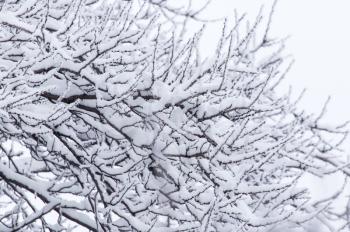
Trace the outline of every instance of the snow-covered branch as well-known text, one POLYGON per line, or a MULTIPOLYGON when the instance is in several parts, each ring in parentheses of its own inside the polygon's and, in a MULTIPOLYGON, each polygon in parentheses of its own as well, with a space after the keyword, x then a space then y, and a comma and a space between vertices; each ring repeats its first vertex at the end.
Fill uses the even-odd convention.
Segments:
MULTIPOLYGON (((285 74, 283 67, 286 62, 279 52, 284 41, 270 41, 267 32, 260 37, 257 29, 261 24, 261 17, 245 32, 225 27, 214 57, 202 60, 198 54, 201 31, 185 42, 174 22, 164 25, 176 16, 196 20, 200 11, 184 7, 176 8, 167 1, 116 0, 112 3, 87 0, 60 1, 26 0, 4 2, 0 15, 0 136, 1 140, 0 161, 0 230, 59 231, 84 228, 91 231, 272 231, 277 226, 299 226, 312 220, 319 220, 326 224, 334 219, 329 203, 333 198, 311 205, 307 189, 299 188, 298 181, 305 175, 325 176, 335 172, 350 176, 350 165, 342 158, 343 153, 337 148, 347 133, 343 128, 320 125, 319 119, 299 112, 288 96, 279 96, 273 91, 285 74)), ((344 214, 336 218, 344 223, 348 223, 344 214)))

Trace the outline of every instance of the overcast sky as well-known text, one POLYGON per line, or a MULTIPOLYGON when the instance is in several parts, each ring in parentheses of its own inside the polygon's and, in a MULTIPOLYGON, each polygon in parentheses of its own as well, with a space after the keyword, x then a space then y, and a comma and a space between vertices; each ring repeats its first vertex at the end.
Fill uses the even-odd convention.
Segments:
MULTIPOLYGON (((328 96, 332 97, 331 101, 328 108, 328 113, 325 119, 329 122, 342 122, 350 119, 350 98, 350 77, 349 73, 350 63, 349 54, 350 56, 350 0, 280 0, 277 4, 273 18, 271 33, 273 37, 284 37, 290 35, 291 37, 287 42, 287 51, 293 55, 296 61, 284 84, 293 86, 295 94, 306 87, 307 91, 303 101, 300 106, 304 108, 309 112, 318 112, 322 107, 328 96)), ((233 18, 234 8, 241 14, 245 12, 251 17, 255 17, 263 4, 266 14, 271 7, 273 0, 213 0, 205 14, 211 17, 220 17, 227 16, 233 18)), ((213 24, 209 24, 204 40, 208 47, 215 44, 216 37, 220 32, 220 26, 213 24)), ((350 145, 345 145, 350 153, 350 145)))
MULTIPOLYGON (((350 119, 350 77, 349 73, 350 63, 350 0, 279 0, 275 9, 270 36, 279 38, 291 36, 286 45, 288 53, 292 54, 295 60, 295 64, 286 79, 284 85, 293 87, 295 96, 306 87, 307 91, 300 106, 308 112, 313 113, 318 113, 329 96, 331 96, 331 100, 325 120, 330 123, 341 123, 350 119)), ((213 0, 205 14, 212 18, 227 16, 233 18, 234 8, 240 13, 247 13, 252 19, 258 14, 260 7, 264 4, 265 16, 272 7, 273 0, 213 0)), ((332 177, 325 180, 305 179, 305 186, 313 186, 311 190, 314 196, 330 195, 332 191, 341 185, 341 179, 332 177), (328 189, 324 186, 333 186, 328 189)), ((204 39, 205 49, 212 49, 222 28, 217 24, 209 24, 204 39)), ((350 155, 350 138, 343 146, 350 155)))

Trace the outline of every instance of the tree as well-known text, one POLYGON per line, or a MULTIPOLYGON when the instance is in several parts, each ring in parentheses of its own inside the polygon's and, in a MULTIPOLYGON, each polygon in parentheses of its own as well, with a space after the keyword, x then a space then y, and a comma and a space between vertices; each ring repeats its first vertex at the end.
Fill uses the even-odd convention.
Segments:
POLYGON ((331 220, 340 221, 343 228, 347 226, 346 214, 335 215, 329 203, 337 196, 310 204, 308 190, 298 187, 298 180, 305 175, 323 176, 338 171, 349 177, 350 170, 338 147, 346 135, 345 125, 333 128, 320 123, 324 111, 317 117, 300 112, 288 95, 280 96, 274 91, 286 73, 284 57, 279 54, 284 45, 283 41, 273 40, 268 37, 271 15, 262 34, 257 29, 263 27, 261 14, 244 34, 239 26, 244 18, 238 18, 235 26, 231 30, 225 25, 214 57, 207 59, 200 58, 199 43, 203 30, 199 31, 186 41, 180 31, 187 20, 199 20, 199 10, 174 7, 169 1, 143 0, 117 0, 110 3, 91 0, 58 1, 52 0, 7 0, 1 5, 0 72, 0 133, 1 137, 0 170, 0 231, 70 231, 74 228, 79 231, 171 231, 272 231, 278 228, 301 228, 309 221, 323 222, 327 226, 331 220))

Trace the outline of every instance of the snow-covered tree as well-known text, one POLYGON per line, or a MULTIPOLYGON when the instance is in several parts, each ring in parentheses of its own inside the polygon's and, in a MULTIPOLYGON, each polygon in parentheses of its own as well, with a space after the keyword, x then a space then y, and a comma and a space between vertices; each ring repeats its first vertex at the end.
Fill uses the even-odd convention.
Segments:
POLYGON ((324 112, 319 116, 308 115, 298 110, 289 95, 278 95, 275 90, 289 67, 281 53, 283 41, 269 39, 268 33, 271 19, 263 25, 261 15, 243 32, 241 25, 244 20, 238 17, 233 29, 225 25, 214 56, 206 59, 201 57, 199 44, 203 29, 187 39, 182 30, 188 20, 198 20, 200 11, 189 7, 178 7, 165 0, 118 0, 105 2, 90 0, 7 0, 1 3, 0 20, 0 136, 1 140, 0 165, 0 231, 142 231, 147 232, 204 231, 277 231, 282 228, 301 232, 306 222, 321 223, 331 230, 331 221, 337 219, 341 228, 347 228, 346 213, 334 214, 329 204, 336 196, 310 203, 307 189, 299 187, 299 180, 305 175, 322 176, 337 172, 344 173, 344 187, 350 170, 338 147, 347 133, 343 126, 333 128, 320 122, 324 112))

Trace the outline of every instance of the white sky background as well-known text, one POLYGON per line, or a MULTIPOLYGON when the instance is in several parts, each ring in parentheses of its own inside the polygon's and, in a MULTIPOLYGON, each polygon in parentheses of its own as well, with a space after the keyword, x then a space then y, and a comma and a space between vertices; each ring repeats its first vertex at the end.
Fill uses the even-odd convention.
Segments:
MULTIPOLYGON (((273 18, 270 34, 273 37, 281 38, 291 35, 286 44, 288 53, 292 54, 296 61, 292 69, 287 76, 286 85, 292 85, 295 95, 306 87, 307 91, 301 106, 309 112, 319 112, 328 96, 332 97, 328 110, 327 121, 332 122, 342 122, 350 119, 350 103, 347 107, 347 103, 350 99, 350 76, 349 72, 350 64, 350 0, 280 0, 277 4, 273 18)), ((272 4, 273 0, 213 0, 206 12, 210 17, 214 18, 227 16, 232 18, 235 8, 239 14, 246 12, 249 18, 255 17, 263 4, 266 18, 272 4)), ((204 40, 206 45, 212 49, 215 44, 217 39, 215 35, 220 34, 221 27, 219 23, 215 24, 211 23, 208 27, 204 40)))
MULTIPOLYGON (((350 75, 349 71, 350 65, 350 0, 279 0, 275 9, 269 35, 273 38, 282 38, 290 36, 286 43, 286 54, 291 54, 296 61, 287 76, 282 85, 286 92, 291 85, 293 92, 293 97, 297 98, 302 90, 307 89, 299 107, 307 112, 318 114, 329 96, 331 100, 327 108, 328 109, 323 121, 331 124, 338 125, 350 119, 350 97, 350 75)), ((264 17, 267 18, 274 0, 212 0, 212 2, 203 13, 201 17, 214 19, 227 17, 233 19, 235 8, 240 16, 246 12, 248 17, 253 22, 263 4, 264 8, 264 17)), ((203 39, 203 54, 209 54, 214 51, 218 38, 221 33, 223 21, 216 23, 208 23, 203 39)), ((342 145, 350 155, 350 138, 347 142, 342 145)), ((206 0, 193 0, 194 3, 202 4, 206 0)))
MULTIPOLYGON (((328 111, 324 118, 324 122, 338 125, 350 119, 350 76, 349 72, 350 64, 350 0, 279 0, 274 13, 269 37, 281 38, 291 35, 286 44, 286 52, 294 57, 295 62, 281 88, 287 90, 290 85, 296 98, 305 87, 307 91, 299 105, 301 109, 305 109, 309 113, 319 113, 328 97, 331 96, 331 100, 328 106, 328 111)), ((273 0, 213 0, 204 13, 204 17, 215 18, 225 17, 234 18, 234 8, 240 14, 247 13, 249 18, 254 19, 257 15, 261 6, 264 5, 264 15, 267 19, 273 0)), ((341 184, 342 180, 337 175, 319 181, 314 178, 304 179, 305 185, 312 188, 312 196, 319 197, 332 194, 341 184)), ((209 54, 213 52, 222 29, 222 22, 218 23, 209 23, 203 38, 203 54, 209 54)), ((350 138, 343 146, 348 154, 350 154, 350 138)), ((194 3, 204 2, 202 0, 194 0, 194 3)))

